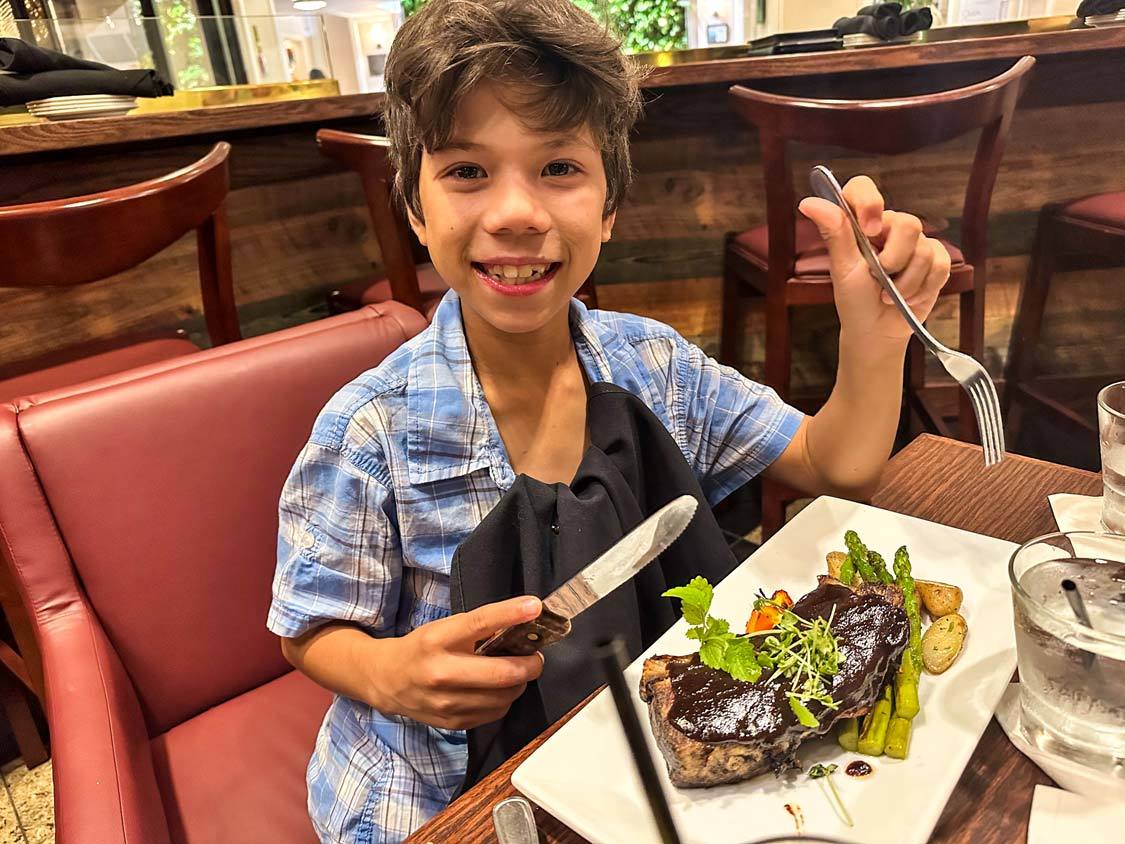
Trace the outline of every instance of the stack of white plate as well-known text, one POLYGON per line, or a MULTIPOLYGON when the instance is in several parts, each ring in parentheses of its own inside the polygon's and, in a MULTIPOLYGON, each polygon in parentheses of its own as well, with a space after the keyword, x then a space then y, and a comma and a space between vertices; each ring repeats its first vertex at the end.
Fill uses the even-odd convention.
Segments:
POLYGON ((889 46, 912 43, 921 40, 922 32, 917 32, 910 35, 888 40, 884 40, 872 35, 864 33, 855 33, 842 36, 842 47, 847 48, 889 46))
POLYGON ((27 110, 34 116, 51 120, 63 120, 96 117, 108 117, 122 115, 136 107, 136 97, 118 95, 80 95, 55 97, 26 103, 27 110))
POLYGON ((1117 13, 1084 17, 1084 23, 1089 26, 1114 26, 1125 25, 1125 8, 1117 13))

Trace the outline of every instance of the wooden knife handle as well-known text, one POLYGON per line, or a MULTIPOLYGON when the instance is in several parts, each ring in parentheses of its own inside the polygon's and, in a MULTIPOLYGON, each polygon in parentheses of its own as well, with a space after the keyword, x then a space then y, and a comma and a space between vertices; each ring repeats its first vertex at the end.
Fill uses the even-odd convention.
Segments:
POLYGON ((501 630, 477 646, 476 653, 483 655, 508 656, 528 656, 568 635, 571 629, 571 623, 569 619, 555 613, 544 607, 539 617, 530 621, 501 630))

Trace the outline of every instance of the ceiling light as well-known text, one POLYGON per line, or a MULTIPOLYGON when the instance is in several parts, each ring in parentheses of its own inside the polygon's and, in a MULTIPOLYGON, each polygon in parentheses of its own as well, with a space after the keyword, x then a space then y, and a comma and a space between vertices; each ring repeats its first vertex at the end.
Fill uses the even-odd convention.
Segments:
POLYGON ((321 10, 327 5, 326 0, 294 0, 293 7, 298 10, 311 12, 321 10))

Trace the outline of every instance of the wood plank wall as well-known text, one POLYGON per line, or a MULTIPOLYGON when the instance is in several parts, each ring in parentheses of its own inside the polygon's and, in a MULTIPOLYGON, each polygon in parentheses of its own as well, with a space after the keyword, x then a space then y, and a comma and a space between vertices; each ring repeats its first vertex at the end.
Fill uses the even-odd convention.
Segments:
MULTIPOLYGON (((234 143, 229 204, 236 289, 246 335, 252 335, 317 315, 326 292, 345 282, 378 274, 380 261, 357 180, 320 157, 312 140, 318 125, 303 124, 215 137, 0 159, 0 205, 77 194, 145 179, 190 162, 221 138, 234 143)), ((633 147, 637 179, 597 268, 602 305, 664 319, 712 352, 717 348, 721 246, 724 233, 765 221, 756 135, 728 110, 724 85, 654 90, 633 147)), ((1012 315, 1039 208, 1046 202, 1125 187, 1125 88, 1125 50, 1042 59, 1016 119, 993 199, 987 329, 989 369, 1002 370, 1012 315)), ((202 338, 193 240, 187 237, 133 271, 84 289, 41 291, 0 290, 0 368, 76 343, 157 325, 179 326, 202 338)), ((1056 279, 1042 367, 1056 373, 1125 373, 1125 345, 1116 340, 1125 310, 1123 271, 1070 273, 1056 279)), ((816 162, 826 161, 842 176, 865 172, 877 179, 894 207, 905 207, 957 232, 963 190, 975 138, 966 138, 892 160, 855 157, 838 150, 801 149, 796 156, 797 173, 816 162)), ((886 96, 952 87, 988 77, 1008 65, 1002 62, 774 81, 767 87, 819 96, 886 96)), ((822 388, 834 373, 835 315, 827 309, 812 311, 800 322, 794 384, 797 390, 822 388)), ((744 367, 749 374, 761 374, 761 322, 753 312, 747 320, 744 367)), ((955 337, 955 307, 942 304, 932 321, 939 337, 955 337)), ((378 133, 378 120, 334 122, 340 128, 378 133)))

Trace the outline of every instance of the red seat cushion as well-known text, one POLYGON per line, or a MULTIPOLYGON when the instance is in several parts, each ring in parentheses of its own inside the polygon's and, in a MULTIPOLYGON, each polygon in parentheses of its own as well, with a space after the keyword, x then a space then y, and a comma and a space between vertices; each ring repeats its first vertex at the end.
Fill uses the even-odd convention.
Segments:
POLYGON ((300 673, 295 670, 200 714, 152 740, 153 761, 173 844, 225 844, 254 841, 275 844, 313 844, 317 840, 308 815, 305 773, 320 725, 333 696, 300 673))
MULTIPOLYGON (((393 298, 389 279, 384 278, 376 281, 362 281, 343 286, 339 290, 339 300, 345 307, 356 308, 369 304, 377 304, 393 298)), ((450 287, 431 264, 424 264, 417 267, 419 287, 423 303, 423 311, 428 318, 432 318, 433 310, 450 287)))
MULTIPOLYGON (((808 279, 820 277, 827 281, 829 276, 827 248, 814 224, 806 218, 798 217, 796 227, 796 255, 795 278, 808 279)), ((768 266, 768 226, 762 225, 743 232, 733 239, 732 248, 764 271, 768 266)), ((946 239, 937 237, 949 252, 954 266, 964 263, 963 254, 957 246, 946 239)), ((927 227, 927 236, 933 236, 933 228, 927 227)))
POLYGON ((1085 197, 1063 205, 1061 211, 1065 216, 1102 225, 1125 229, 1125 191, 1106 193, 1085 197))
POLYGON ((43 392, 126 371, 136 367, 199 352, 199 348, 186 339, 169 338, 141 342, 9 378, 0 380, 0 401, 43 392))

